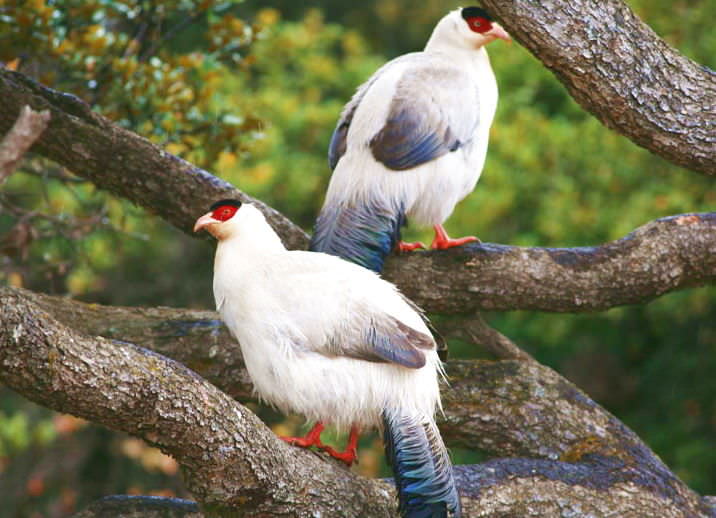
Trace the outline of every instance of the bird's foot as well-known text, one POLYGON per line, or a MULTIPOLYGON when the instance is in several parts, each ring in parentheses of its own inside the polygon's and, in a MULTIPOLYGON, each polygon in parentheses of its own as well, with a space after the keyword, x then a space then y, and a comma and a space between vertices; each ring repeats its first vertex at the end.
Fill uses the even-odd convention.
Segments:
POLYGON ((467 236, 465 237, 452 239, 454 238, 442 239, 434 239, 431 245, 431 248, 434 249, 442 250, 462 245, 471 242, 481 242, 478 238, 474 236, 467 236))
POLYGON ((345 450, 342 452, 338 452, 329 446, 325 445, 319 448, 335 458, 345 463, 350 467, 354 461, 357 463, 357 446, 359 434, 359 428, 354 424, 351 428, 347 444, 345 450))
POLYGON ((313 446, 315 446, 322 449, 327 447, 320 441, 320 435, 325 427, 322 422, 317 422, 311 430, 303 437, 289 437, 279 436, 280 439, 292 445, 307 448, 313 446))
POLYGON ((318 448, 325 452, 332 457, 337 459, 345 463, 349 468, 355 461, 357 464, 357 452, 355 447, 347 447, 345 451, 339 452, 327 445, 324 445, 318 448))
POLYGON ((461 238, 450 238, 442 225, 434 225, 435 237, 431 244, 431 249, 435 249, 442 250, 462 245, 471 242, 481 242, 476 236, 468 236, 461 238))
POLYGON ((311 430, 303 437, 287 437, 279 436, 280 439, 292 445, 307 448, 314 446, 322 451, 339 460, 351 466, 353 462, 357 462, 357 443, 359 434, 357 426, 352 426, 346 448, 343 452, 339 452, 330 446, 323 444, 320 438, 320 436, 325 427, 322 422, 317 422, 311 430))
POLYGON ((421 242, 414 242, 410 243, 401 241, 399 241, 397 246, 398 252, 408 252, 413 251, 417 249, 426 249, 425 245, 421 242))

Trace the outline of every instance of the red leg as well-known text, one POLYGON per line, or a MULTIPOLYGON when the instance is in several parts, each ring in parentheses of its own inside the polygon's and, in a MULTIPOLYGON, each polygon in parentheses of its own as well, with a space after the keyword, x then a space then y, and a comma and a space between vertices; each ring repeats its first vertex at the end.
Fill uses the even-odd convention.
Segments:
POLYGON ((324 445, 318 447, 333 457, 344 462, 349 466, 357 460, 357 446, 358 438, 360 434, 358 429, 354 424, 351 428, 347 445, 343 452, 338 452, 329 446, 324 445))
POLYGON ((317 422, 311 430, 303 437, 287 437, 279 436, 279 438, 293 445, 306 448, 313 446, 321 447, 325 447, 321 441, 320 436, 325 427, 322 422, 317 422))
POLYGON ((478 238, 474 236, 470 236, 454 239, 450 238, 442 225, 438 224, 439 225, 434 225, 435 237, 431 245, 431 249, 446 249, 462 245, 469 242, 479 242, 478 238))
POLYGON ((358 458, 356 453, 359 431, 355 425, 351 427, 348 442, 346 448, 343 452, 338 452, 331 447, 322 443, 320 436, 325 427, 322 422, 317 422, 311 430, 303 437, 285 437, 279 436, 279 438, 293 445, 306 448, 314 446, 327 453, 331 456, 344 462, 349 466, 358 458))
POLYGON ((400 252, 408 252, 416 250, 421 248, 423 249, 427 247, 421 242, 415 242, 411 243, 399 241, 396 249, 400 252))

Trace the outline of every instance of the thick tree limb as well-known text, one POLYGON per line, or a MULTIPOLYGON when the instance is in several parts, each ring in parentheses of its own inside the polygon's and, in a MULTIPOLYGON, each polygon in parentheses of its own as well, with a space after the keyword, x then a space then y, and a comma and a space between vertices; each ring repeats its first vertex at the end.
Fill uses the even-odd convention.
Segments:
POLYGON ((93 503, 82 511, 75 514, 72 518, 202 518, 203 516, 195 502, 172 498, 138 496, 118 495, 103 498, 93 503))
POLYGON ((189 163, 161 149, 142 137, 124 129, 92 111, 89 106, 77 97, 47 88, 19 73, 0 68, 0 132, 6 132, 16 118, 21 106, 28 105, 37 110, 45 110, 51 113, 52 119, 46 131, 32 149, 69 169, 76 174, 93 182, 96 186, 128 199, 190 234, 195 219, 212 203, 223 197, 234 197, 256 204, 266 214, 272 225, 290 247, 306 247, 307 237, 302 230, 276 211, 263 203, 235 189, 232 185, 189 163))
POLYGON ((182 365, 129 343, 82 335, 59 323, 16 291, 4 288, 0 297, 0 380, 29 399, 56 410, 69 413, 142 438, 173 457, 181 464, 187 487, 202 504, 207 514, 221 516, 250 515, 278 515, 307 516, 318 511, 326 515, 387 516, 395 505, 385 484, 357 477, 334 463, 322 462, 316 455, 284 444, 250 412, 182 365))
POLYGON ((518 309, 571 312, 604 310, 615 306, 647 302, 665 293, 692 286, 711 285, 716 281, 716 212, 681 215, 658 219, 639 228, 622 239, 596 247, 562 248, 531 248, 486 244, 472 244, 442 252, 417 252, 389 258, 383 276, 397 283, 405 294, 428 311, 442 314, 469 313, 479 310, 509 310, 518 309))
POLYGON ((29 106, 24 106, 20 112, 19 117, 0 143, 0 186, 4 182, 9 175, 13 172, 24 154, 39 137, 47 126, 50 115, 48 111, 36 112, 32 110, 29 106))
MULTIPOLYGON (((344 501, 340 491, 362 491, 360 499, 377 498, 375 505, 392 505, 385 488, 356 477, 328 462, 321 463, 310 453, 285 447, 252 415, 181 366, 125 342, 135 340, 157 348, 210 374, 214 383, 245 398, 251 392, 244 373, 227 382, 225 372, 243 372, 238 352, 210 313, 171 309, 107 308, 54 298, 11 288, 0 288, 0 379, 33 400, 145 438, 174 456, 182 465, 190 489, 204 505, 224 501, 230 506, 247 497, 246 509, 276 512, 289 502, 296 506, 292 515, 302 516, 301 504, 316 510, 330 499, 341 502, 346 516, 385 516, 386 507, 359 507, 344 501), (315 488, 308 503, 292 492, 307 489, 300 484, 307 471, 312 475, 305 482, 315 488), (124 341, 86 337, 104 329, 105 334, 124 337, 124 341), (298 487, 285 488, 285 475, 298 487), (65 324, 74 325, 84 333, 75 332, 65 324), (280 481, 281 489, 272 487, 272 481, 280 481)), ((559 375, 533 361, 451 361, 447 367, 452 386, 442 392, 447 416, 440 429, 448 444, 479 448, 495 456, 529 456, 533 459, 505 458, 478 466, 460 468, 460 490, 469 516, 503 516, 506 509, 521 516, 527 507, 540 511, 580 507, 609 510, 621 516, 632 516, 637 501, 647 509, 663 507, 667 516, 708 516, 706 502, 680 482, 632 432, 559 375), (528 500, 534 496, 531 486, 542 495, 537 504, 528 500)))
MULTIPOLYGON (((252 386, 244 367, 240 347, 230 335, 216 312, 160 307, 151 308, 107 306, 88 304, 69 299, 55 297, 23 290, 13 290, 18 296, 22 295, 25 301, 37 305, 61 323, 87 336, 102 336, 106 338, 138 344, 177 361, 197 372, 233 397, 244 400, 252 399, 252 386)), ((9 289, 0 287, 0 294, 9 289)))
POLYGON ((648 150, 678 165, 710 175, 716 175, 716 72, 693 62, 668 45, 634 14, 622 0, 559 0, 544 2, 521 0, 483 0, 482 4, 505 26, 509 33, 556 75, 576 101, 608 127, 617 131, 648 150))
POLYGON ((671 518, 712 518, 716 515, 705 500, 664 484, 662 478, 647 470, 641 470, 608 458, 594 457, 588 462, 573 463, 527 459, 503 459, 491 461, 477 466, 461 466, 456 468, 458 486, 465 488, 463 512, 467 516, 538 518, 547 517, 600 517, 641 518, 648 517, 671 518))
MULTIPOLYGON (((591 311, 650 300, 666 292, 706 284, 713 284, 716 273, 714 246, 716 242, 716 222, 713 214, 673 216, 647 224, 621 240, 598 247, 555 249, 511 247, 485 244, 467 246, 443 252, 416 253, 390 257, 384 275, 427 311, 441 313, 468 313, 477 310, 536 309, 546 311, 591 311)), ((12 124, 20 107, 25 104, 52 111, 52 121, 36 145, 37 151, 115 194, 128 198, 183 230, 189 231, 195 220, 213 201, 228 195, 258 203, 289 248, 305 248, 308 238, 303 231, 279 213, 242 193, 229 184, 186 162, 163 151, 146 140, 93 113, 80 99, 44 87, 17 73, 0 69, 0 94, 6 102, 0 104, 0 131, 12 124)))

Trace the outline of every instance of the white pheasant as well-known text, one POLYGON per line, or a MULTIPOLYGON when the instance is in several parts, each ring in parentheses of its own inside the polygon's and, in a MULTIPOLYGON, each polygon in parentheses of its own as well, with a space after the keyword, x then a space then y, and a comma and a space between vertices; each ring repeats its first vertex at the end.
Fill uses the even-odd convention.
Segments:
POLYGON ((214 297, 222 318, 240 344, 247 369, 258 395, 284 412, 298 412, 317 424, 306 437, 285 439, 300 446, 316 446, 350 464, 354 459, 359 430, 377 426, 383 428, 387 453, 394 469, 402 516, 459 516, 459 502, 453 479, 451 465, 433 418, 440 403, 438 379, 442 369, 434 340, 416 308, 400 294, 394 286, 367 269, 326 254, 286 250, 259 210, 236 200, 221 200, 196 221, 194 231, 206 230, 218 239, 214 268, 214 297), (319 441, 324 422, 352 430, 346 452, 336 452, 319 441))
MULTIPOLYGON (((382 270, 384 259, 400 239, 400 229, 408 219, 420 225, 433 225, 435 232, 432 248, 444 249, 477 239, 472 237, 450 239, 442 225, 452 212, 456 204, 474 190, 484 165, 490 129, 498 101, 497 86, 485 46, 496 39, 510 40, 508 34, 480 7, 455 9, 439 21, 423 51, 404 55, 388 62, 363 84, 343 110, 329 146, 329 164, 333 171, 324 205, 316 223, 310 249, 339 256, 378 272, 382 270)), ((401 243, 401 250, 409 250, 424 246, 420 243, 401 243)))

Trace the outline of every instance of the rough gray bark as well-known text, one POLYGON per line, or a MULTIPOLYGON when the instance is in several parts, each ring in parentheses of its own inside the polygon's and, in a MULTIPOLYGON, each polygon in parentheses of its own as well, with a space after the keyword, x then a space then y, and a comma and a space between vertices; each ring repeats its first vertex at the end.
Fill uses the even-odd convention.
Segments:
POLYGON ((129 343, 81 334, 59 323, 46 312, 14 290, 3 288, 0 297, 0 381, 30 399, 49 408, 75 415, 139 437, 175 458, 181 465, 187 487, 202 505, 206 514, 221 516, 310 516, 318 512, 330 516, 388 516, 395 505, 385 483, 357 477, 334 462, 325 462, 310 452, 292 447, 281 441, 252 413, 184 366, 172 360, 129 343))
MULTIPOLYGON (((250 387, 236 349, 212 313, 166 308, 118 308, 84 304, 10 288, 0 288, 0 379, 32 400, 142 437, 175 457, 182 466, 188 486, 209 514, 308 516, 321 509, 347 516, 385 516, 393 506, 388 486, 358 478, 331 461, 323 462, 306 451, 286 446, 241 406, 179 364, 126 342, 140 342, 195 367, 224 391, 243 398, 250 397, 250 387), (123 342, 102 338, 94 334, 123 335, 123 342), (238 374, 235 380, 225 376, 228 372, 238 374)), ((711 506, 674 476, 636 435, 558 374, 531 359, 449 362, 448 373, 451 385, 442 392, 447 414, 439 426, 448 445, 478 448, 499 458, 481 465, 460 467, 458 479, 466 516, 524 516, 542 516, 555 510, 593 509, 623 516, 637 516, 635 509, 663 509, 663 516, 710 516, 711 506)))
POLYGON ((72 518, 199 518, 203 516, 197 504, 193 502, 179 499, 171 498, 121 495, 106 497, 92 504, 80 512, 75 514, 72 518))
POLYGON ((666 293, 691 286, 713 285, 716 281, 716 212, 679 215, 656 220, 640 227, 622 239, 596 247, 560 248, 521 247, 489 244, 471 244, 441 252, 421 252, 389 257, 383 275, 397 284, 406 295, 430 312, 444 314, 471 313, 477 310, 531 310, 573 312, 596 311, 626 304, 645 303, 666 293))
POLYGON ((668 45, 633 13, 622 0, 571 0, 567 1, 483 0, 482 5, 502 23, 511 36, 533 53, 565 86, 574 99, 603 123, 650 151, 680 166, 710 175, 716 175, 716 72, 690 60, 668 45))
POLYGON ((578 463, 551 462, 529 459, 514 460, 508 463, 502 460, 491 461, 476 467, 457 467, 456 472, 458 484, 466 489, 463 512, 466 516, 523 518, 566 517, 672 518, 701 517, 714 517, 713 510, 702 501, 686 502, 668 486, 660 485, 662 481, 651 473, 634 470, 631 466, 610 462, 602 463, 598 457, 590 462, 578 463), (653 484, 649 489, 645 489, 644 484, 647 480, 653 484))
POLYGON ((37 110, 46 110, 52 115, 48 128, 32 149, 94 183, 99 187, 131 201, 189 233, 197 217, 216 200, 225 197, 235 197, 259 206, 289 247, 306 247, 307 235, 284 216, 261 202, 239 191, 230 184, 191 164, 161 149, 145 139, 116 125, 107 119, 93 112, 87 104, 75 96, 50 89, 19 73, 0 68, 0 132, 5 133, 16 120, 21 107, 27 105, 37 110))

